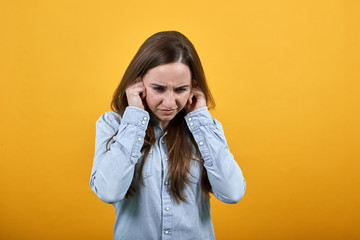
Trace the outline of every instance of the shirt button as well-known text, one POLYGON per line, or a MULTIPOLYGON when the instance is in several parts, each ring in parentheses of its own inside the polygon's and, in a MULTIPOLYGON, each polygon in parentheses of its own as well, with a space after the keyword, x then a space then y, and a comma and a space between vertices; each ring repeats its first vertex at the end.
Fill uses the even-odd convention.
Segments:
POLYGON ((166 234, 164 235, 168 235, 169 232, 167 231, 163 232, 166 234))
POLYGON ((141 125, 145 125, 145 121, 140 122, 143 124, 141 125))
POLYGON ((168 211, 171 209, 168 207, 166 207, 165 210, 168 211))
POLYGON ((168 161, 168 158, 166 156, 165 161, 168 161))
POLYGON ((142 118, 145 120, 147 120, 147 117, 142 118))
POLYGON ((202 146, 203 144, 203 142, 200 142, 199 145, 202 146))
POLYGON ((195 125, 191 122, 190 125, 191 126, 195 125))
POLYGON ((164 144, 164 140, 161 140, 161 143, 164 144))
POLYGON ((140 137, 137 139, 139 143, 140 142, 141 142, 142 139, 140 137))
POLYGON ((189 116, 188 121, 191 121, 193 119, 190 117, 189 116))
POLYGON ((167 182, 166 180, 165 185, 168 185, 168 181, 167 182))

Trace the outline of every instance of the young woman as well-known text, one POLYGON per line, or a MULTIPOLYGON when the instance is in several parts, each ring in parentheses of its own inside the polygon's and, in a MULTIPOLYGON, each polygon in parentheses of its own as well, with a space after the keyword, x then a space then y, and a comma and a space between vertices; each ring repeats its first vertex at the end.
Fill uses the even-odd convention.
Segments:
POLYGON ((131 62, 114 94, 111 104, 113 111, 104 113, 96 123, 95 153, 90 182, 90 186, 100 199, 114 205, 116 216, 114 231, 114 239, 144 240, 157 239, 202 240, 215 238, 210 212, 209 192, 213 193, 218 199, 226 203, 237 203, 242 197, 245 190, 245 181, 241 171, 229 149, 220 123, 210 115, 207 106, 214 107, 214 101, 208 88, 201 63, 193 45, 184 35, 175 31, 167 31, 154 34, 144 42, 131 62))

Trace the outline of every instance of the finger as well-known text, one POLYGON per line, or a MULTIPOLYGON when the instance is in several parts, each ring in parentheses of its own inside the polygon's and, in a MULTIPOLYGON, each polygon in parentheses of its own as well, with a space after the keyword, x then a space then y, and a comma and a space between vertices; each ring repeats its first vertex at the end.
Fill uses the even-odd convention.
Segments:
POLYGON ((140 95, 141 99, 144 99, 146 96, 146 89, 145 88, 141 91, 140 95))
POLYGON ((134 87, 134 86, 127 91, 130 95, 135 96, 139 96, 140 94, 140 93, 144 91, 144 88, 142 87, 134 87))
POLYGON ((205 94, 199 89, 195 89, 194 93, 193 93, 196 99, 205 98, 205 94))
POLYGON ((140 87, 144 87, 144 85, 141 79, 139 78, 137 78, 131 85, 127 87, 127 89, 131 89, 140 87))
POLYGON ((196 96, 197 95, 202 93, 201 89, 197 88, 193 88, 193 92, 196 96))
POLYGON ((132 87, 137 88, 141 87, 139 88, 141 88, 145 87, 142 81, 141 82, 137 82, 132 85, 132 87))

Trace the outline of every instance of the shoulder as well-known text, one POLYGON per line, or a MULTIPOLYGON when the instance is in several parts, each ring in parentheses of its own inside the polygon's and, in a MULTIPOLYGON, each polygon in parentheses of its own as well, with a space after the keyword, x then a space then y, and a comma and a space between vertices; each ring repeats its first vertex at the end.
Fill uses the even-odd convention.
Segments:
POLYGON ((118 129, 119 126, 121 121, 121 116, 117 113, 114 111, 110 111, 103 113, 100 117, 96 122, 96 126, 100 128, 105 128, 110 129, 113 131, 117 129, 118 129))

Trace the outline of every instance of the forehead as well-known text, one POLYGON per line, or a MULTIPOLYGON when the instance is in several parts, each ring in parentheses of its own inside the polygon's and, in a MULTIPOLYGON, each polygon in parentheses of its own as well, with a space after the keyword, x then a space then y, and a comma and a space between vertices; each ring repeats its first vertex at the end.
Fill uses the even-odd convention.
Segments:
POLYGON ((143 80, 145 84, 158 84, 166 86, 168 86, 189 85, 191 82, 191 73, 189 67, 183 63, 175 62, 176 63, 163 64, 151 69, 144 75, 143 80))

